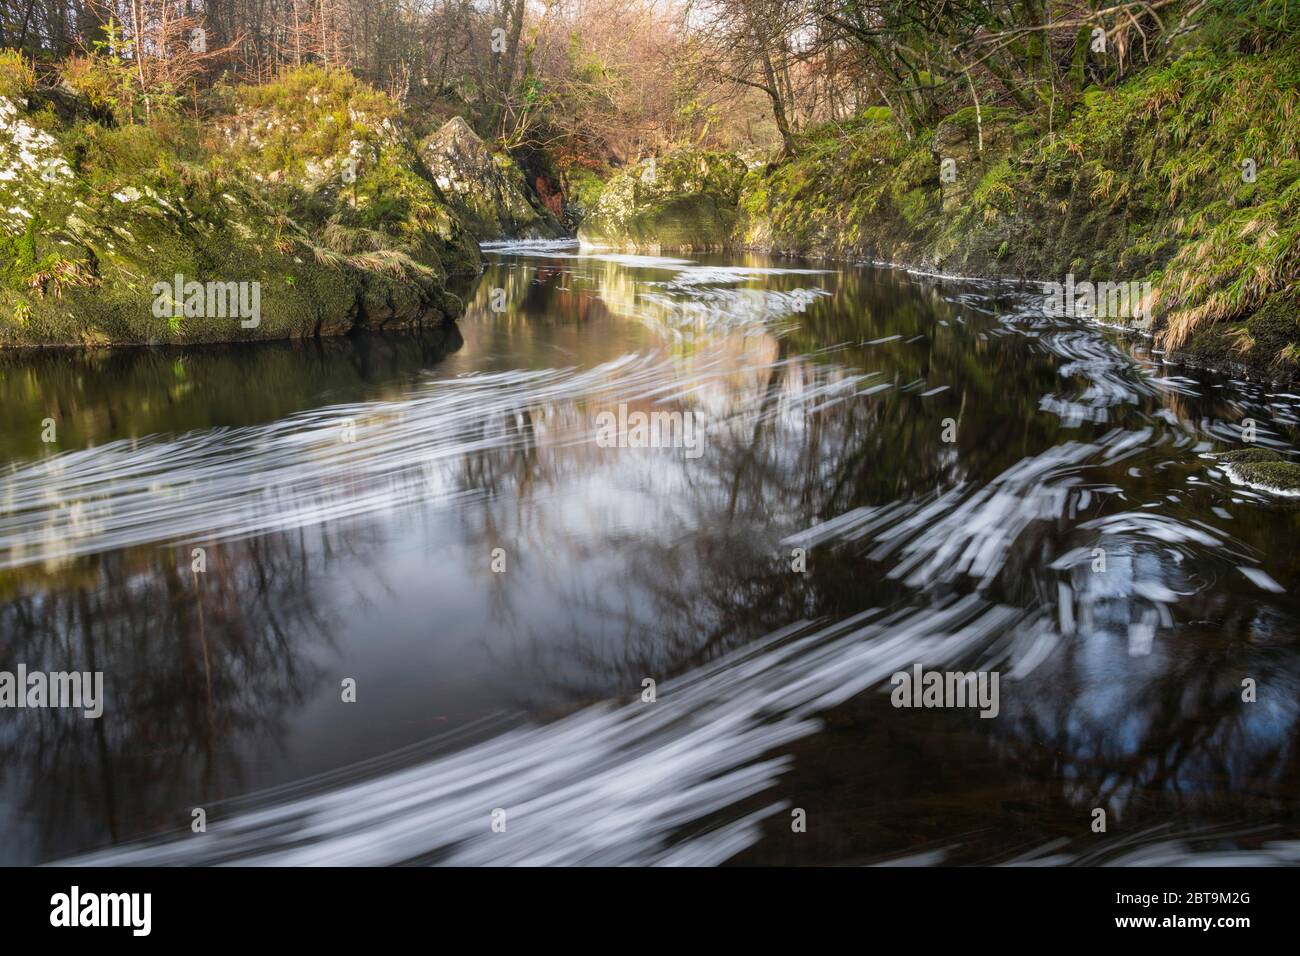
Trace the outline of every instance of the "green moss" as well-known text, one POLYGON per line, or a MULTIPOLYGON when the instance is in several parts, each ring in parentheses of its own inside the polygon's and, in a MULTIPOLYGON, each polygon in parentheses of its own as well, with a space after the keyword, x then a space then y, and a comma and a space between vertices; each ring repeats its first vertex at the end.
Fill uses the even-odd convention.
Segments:
POLYGON ((1241 322, 1226 322, 1203 326, 1195 330, 1177 355, 1196 365, 1221 371, 1248 375, 1260 379, 1289 378, 1300 368, 1300 290, 1291 290, 1270 297, 1260 309, 1241 322))
POLYGON ((603 176, 599 171, 576 166, 566 172, 566 191, 568 200, 578 219, 584 218, 595 207, 610 175, 606 170, 603 176))
POLYGON ((35 218, 29 221, 23 232, 12 235, 0 234, 0 280, 16 291, 26 289, 29 278, 37 268, 37 238, 41 230, 41 222, 35 218))
POLYGON ((233 146, 242 161, 268 176, 278 172, 286 178, 304 175, 311 163, 340 162, 352 153, 354 142, 369 150, 378 150, 398 121, 398 106, 389 96, 361 81, 347 70, 310 65, 287 71, 270 82, 253 86, 238 86, 228 93, 230 121, 225 125, 225 135, 233 139, 233 146))
POLYGON ((444 288, 447 272, 477 270, 478 246, 448 207, 391 118, 395 109, 387 96, 332 71, 310 70, 266 86, 245 89, 245 126, 213 136, 197 123, 162 110, 154 123, 112 123, 81 109, 63 121, 36 101, 10 119, 50 134, 37 148, 39 162, 0 184, 0 210, 21 209, 20 228, 0 231, 0 345, 43 344, 177 343, 301 337, 348 332, 354 328, 441 321, 460 312, 461 302, 444 288), (260 290, 260 324, 244 329, 238 319, 154 316, 154 283, 170 284, 177 273, 187 281, 257 283, 260 290), (273 156, 285 154, 274 141, 266 155, 250 146, 260 130, 279 129, 289 107, 303 122, 328 124, 325 115, 347 118, 341 138, 318 138, 284 167, 275 167, 273 156), (369 158, 345 192, 337 162, 332 176, 313 181, 301 159, 336 147, 356 152, 353 138, 374 121, 369 158), (45 176, 45 162, 63 163, 61 173, 45 176), (330 239, 354 246, 335 251, 330 239))
POLYGON ((1300 492, 1300 464, 1289 462, 1257 461, 1234 465, 1232 469, 1235 476, 1248 483, 1285 491, 1300 492))
POLYGON ((1257 448, 1239 449, 1218 455, 1217 460, 1224 463, 1231 464, 1269 462, 1275 462, 1284 460, 1280 454, 1269 449, 1257 448))
POLYGON ((1005 123, 1013 123, 1021 119, 1021 114, 1012 109, 994 106, 982 106, 978 109, 972 105, 958 110, 943 119, 939 125, 959 129, 967 138, 977 139, 981 127, 990 127, 1005 123))

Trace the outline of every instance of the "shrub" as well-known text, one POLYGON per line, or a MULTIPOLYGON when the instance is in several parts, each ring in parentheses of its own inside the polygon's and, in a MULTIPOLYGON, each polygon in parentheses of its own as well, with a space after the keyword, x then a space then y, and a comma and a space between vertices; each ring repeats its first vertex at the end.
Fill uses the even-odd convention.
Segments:
POLYGON ((18 50, 0 50, 0 97, 22 100, 35 85, 35 74, 32 66, 18 50))

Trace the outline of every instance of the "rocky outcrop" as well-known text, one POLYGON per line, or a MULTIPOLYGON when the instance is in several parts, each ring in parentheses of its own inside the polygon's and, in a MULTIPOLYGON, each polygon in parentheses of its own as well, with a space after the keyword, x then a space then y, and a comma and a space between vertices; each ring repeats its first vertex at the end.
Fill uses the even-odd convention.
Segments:
POLYGON ((971 200, 975 187, 989 168, 1010 155, 1015 145, 1012 129, 1014 113, 1008 109, 985 107, 979 110, 970 106, 946 118, 935 127, 930 149, 934 166, 938 171, 942 213, 955 216, 971 200))
POLYGON ((492 151, 459 115, 450 120, 424 141, 419 152, 438 187, 449 200, 471 232, 481 241, 509 238, 555 238, 564 234, 563 226, 537 196, 519 167, 509 155, 492 151))
POLYGON ((216 121, 218 132, 212 151, 235 157, 276 203, 306 227, 319 244, 340 255, 354 257, 387 251, 399 253, 442 276, 477 274, 481 261, 476 239, 459 213, 453 200, 431 179, 406 131, 397 102, 345 71, 308 67, 290 72, 271 83, 237 88, 231 110, 216 121))
POLYGON ((747 168, 737 155, 682 149, 661 158, 651 158, 624 169, 611 178, 579 227, 578 238, 584 246, 613 246, 651 252, 678 251, 705 251, 721 249, 731 243, 741 184, 747 168))
POLYGON ((47 109, 48 95, 28 85, 0 85, 0 346, 157 344, 298 338, 404 325, 440 323, 460 313, 462 304, 445 286, 449 273, 477 270, 478 247, 432 182, 420 176, 417 159, 388 116, 380 117, 386 97, 354 81, 316 70, 288 76, 289 90, 252 89, 245 94, 257 99, 209 143, 199 139, 212 128, 189 127, 184 138, 147 123, 120 123, 69 103, 65 90, 56 109, 47 109))

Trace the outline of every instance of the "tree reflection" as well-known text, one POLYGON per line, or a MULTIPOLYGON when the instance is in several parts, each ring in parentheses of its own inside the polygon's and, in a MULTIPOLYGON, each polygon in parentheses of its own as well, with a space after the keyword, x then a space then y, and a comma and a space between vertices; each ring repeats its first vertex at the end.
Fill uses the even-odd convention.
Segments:
POLYGON ((80 710, 28 709, 6 711, 1 752, 7 785, 17 789, 25 812, 40 822, 40 857, 109 839, 115 842, 152 830, 188 825, 189 808, 239 793, 244 785, 244 741, 276 742, 287 718, 321 682, 317 650, 331 646, 331 623, 313 598, 320 578, 334 561, 364 559, 355 540, 337 529, 271 535, 206 548, 206 571, 195 574, 187 549, 136 549, 79 559, 53 580, 11 571, 6 575, 15 592, 0 609, 0 656, 11 668, 21 661, 31 671, 103 671, 106 701, 102 718, 84 719, 80 710))
MULTIPOLYGON (((1007 834, 1024 823, 1026 848, 1081 833, 1088 808, 1105 803, 1125 828, 1171 817, 1190 824, 1237 815, 1285 821, 1297 786, 1295 607, 1288 595, 1262 592, 1236 568, 1262 552, 1284 587, 1298 579, 1294 511, 1237 509, 1192 450, 1206 418, 1227 418, 1223 404, 1142 384, 1095 341, 1024 309, 1018 294, 875 271, 725 273, 704 297, 668 269, 578 258, 494 264, 466 294, 465 352, 443 372, 473 371, 470 412, 442 418, 437 384, 403 455, 440 448, 428 479, 441 495, 434 540, 416 539, 420 559, 443 547, 469 563, 437 580, 455 582, 464 619, 488 624, 472 641, 489 657, 501 700, 543 719, 601 700, 635 700, 646 676, 662 682, 800 620, 843 620, 872 607, 923 608, 969 592, 1061 621, 1045 660, 1005 686, 1001 719, 983 722, 948 713, 897 714, 882 694, 862 694, 821 715, 832 730, 791 745, 796 760, 779 796, 819 803, 831 836, 792 845, 780 819, 747 859, 861 860, 946 838, 970 862, 1010 856, 1007 834), (1068 442, 1094 450, 1057 476, 1063 508, 1024 524, 989 581, 940 569, 924 584, 906 584, 897 551, 881 557, 871 536, 832 538, 810 550, 799 572, 787 537, 857 510, 923 503, 991 485, 1022 461, 1041 459, 1068 442), (679 449, 600 448, 593 441, 598 414, 618 408, 702 412, 710 425, 703 458, 687 459, 679 449), (1224 547, 1172 545, 1130 530, 1104 534, 1090 520, 1142 510, 1180 524, 1222 531, 1224 547), (740 309, 702 316, 691 302, 789 301, 788 294, 812 284, 822 292, 797 316, 740 309), (1052 563, 1105 537, 1112 560, 1105 586, 1078 566, 1052 563), (1243 675, 1269 690, 1253 710, 1239 703, 1243 675), (1142 439, 1115 461, 1101 453, 1118 434, 1142 439), (490 555, 502 548, 508 571, 492 573, 490 555)), ((331 641, 332 616, 318 596, 327 569, 365 570, 399 606, 403 555, 384 551, 393 524, 377 514, 211 548, 206 575, 192 574, 187 553, 138 548, 0 575, 2 658, 45 669, 104 669, 112 698, 101 722, 58 711, 4 714, 6 782, 41 827, 39 855, 186 824, 184 808, 240 790, 248 740, 278 740, 320 676, 315 650, 331 641)), ((253 381, 273 392, 276 375, 296 381, 284 402, 318 403, 379 394, 398 403, 444 348, 376 343, 342 350, 268 357, 253 381)), ((204 427, 197 403, 153 362, 137 359, 174 409, 141 411, 140 429, 204 427)), ((77 422, 103 419, 110 404, 71 384, 53 389, 77 422)), ((1008 492, 1002 517, 1020 514, 1048 477, 1008 492)), ((28 421, 46 410, 21 394, 21 374, 3 379, 28 421)), ((980 650, 1012 671, 1025 650, 994 643, 980 650)), ((87 441, 123 436, 121 422, 82 427, 87 441)), ((240 374, 219 361, 214 372, 185 367, 193 381, 240 374)), ((245 414, 282 415, 274 400, 245 414)), ((409 674, 416 696, 433 678, 409 674)), ((21 455, 42 453, 24 437, 21 455)))
MULTIPOLYGON (((1085 473, 1092 500, 1060 520, 1030 524, 989 589, 989 599, 1055 608, 1061 574, 1048 565, 1072 547, 1096 545, 1096 536, 1075 528, 1081 520, 1180 492, 1176 480, 1197 470, 1171 451, 1206 402, 1136 388, 1094 423, 1071 424, 1040 409, 1042 395, 1084 396, 1096 385, 1089 375, 1129 375, 1123 367, 1069 371, 1049 348, 1026 348, 1015 326, 1002 323, 1017 301, 969 307, 964 292, 914 285, 900 276, 847 273, 829 299, 816 303, 792 334, 770 337, 762 347, 749 338, 727 397, 728 425, 711 432, 705 466, 694 467, 664 451, 601 453, 557 441, 530 444, 529 462, 547 461, 547 471, 510 486, 516 506, 576 467, 617 474, 618 486, 651 505, 653 534, 587 526, 581 548, 559 526, 542 530, 547 566, 532 569, 572 612, 550 622, 513 614, 512 665, 535 679, 521 686, 521 703, 534 709, 637 696, 642 678, 682 674, 736 646, 803 618, 844 618, 865 608, 918 599, 858 544, 810 556, 807 574, 793 574, 781 536, 859 508, 922 498, 970 482, 977 486, 1065 439, 1096 440, 1116 425, 1157 429, 1142 453, 1114 465, 1094 464, 1085 473), (877 369, 893 387, 863 399, 859 383, 832 401, 836 384, 877 369), (942 441, 942 421, 957 420, 957 442, 942 441), (949 390, 921 401, 916 393, 938 381, 949 390), (1174 422, 1156 415, 1165 406, 1175 410, 1174 422)), ((1262 596, 1234 575, 1231 554, 1190 552, 1175 565, 1148 543, 1111 538, 1111 555, 1132 548, 1143 565, 1138 579, 1125 580, 1125 563, 1113 560, 1107 594, 1074 585, 1071 613, 1081 621, 1048 661, 1008 691, 1003 718, 967 731, 966 777, 939 791, 970 820, 965 859, 1007 858, 1012 846, 990 843, 987 799, 1033 802, 1043 843, 1064 834, 1077 839, 1091 806, 1106 805, 1126 829, 1172 818, 1194 827, 1215 818, 1295 819, 1286 802, 1296 794, 1297 666, 1257 640, 1295 617, 1290 601, 1262 596), (1154 652, 1137 636, 1157 615, 1143 588, 1154 582, 1182 593, 1173 624, 1156 628, 1154 652), (1270 703, 1253 709, 1241 703, 1240 677, 1248 674, 1270 689, 1270 703), (1003 772, 981 782, 980 761, 1003 772)), ((915 845, 916 823, 936 805, 909 788, 891 808, 903 821, 884 827, 845 823, 844 833, 859 832, 863 854, 893 852, 915 845)), ((909 768, 953 761, 943 716, 924 716, 907 739, 909 768)), ((590 429, 597 410, 574 405, 531 410, 530 416, 567 421, 568 436, 590 429)), ((862 719, 898 721, 878 700, 849 703, 829 718, 860 730, 862 719)), ((825 785, 821 737, 795 748, 802 764, 793 780, 825 785)), ((1252 508, 1235 528, 1260 541, 1269 519, 1252 508)), ((898 748, 868 733, 860 750, 874 760, 898 748)), ((697 398, 703 383, 686 377, 679 391, 697 398)), ((1269 563, 1297 574, 1293 555, 1269 563)), ((628 314, 634 309, 621 291, 613 297, 628 314)), ((719 346, 716 339, 695 342, 697 351, 719 346)), ((857 805, 865 793, 840 794, 857 805)), ((842 789, 863 785, 853 774, 842 789)), ((971 587, 958 580, 939 589, 971 587)))

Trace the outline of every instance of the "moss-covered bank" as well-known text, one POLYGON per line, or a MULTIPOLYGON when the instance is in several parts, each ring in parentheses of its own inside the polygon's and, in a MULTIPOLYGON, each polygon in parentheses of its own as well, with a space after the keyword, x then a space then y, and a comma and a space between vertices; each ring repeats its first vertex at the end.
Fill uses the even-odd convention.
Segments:
POLYGON ((157 344, 293 338, 443 321, 459 313, 462 303, 445 288, 448 275, 477 271, 478 247, 405 137, 394 102, 345 72, 303 68, 265 86, 218 90, 208 122, 198 123, 160 105, 146 121, 122 115, 113 92, 122 64, 99 56, 72 63, 62 76, 40 83, 19 57, 7 53, 0 62, 0 345, 157 344), (180 281, 257 288, 258 316, 212 314, 211 308, 173 308, 157 291, 180 281))
POLYGON ((969 106, 908 137, 887 108, 868 108, 852 122, 810 130, 799 138, 795 158, 752 169, 721 188, 663 176, 665 169, 735 168, 713 156, 700 160, 683 151, 647 186, 643 165, 613 177, 579 236, 587 240, 641 247, 653 241, 663 250, 731 246, 791 254, 893 262, 951 273, 1001 275, 1045 280, 1135 283, 1147 296, 1122 319, 1151 327, 1164 348, 1191 361, 1260 378, 1292 378, 1300 369, 1296 282, 1300 249, 1300 48, 1292 42, 1260 54, 1197 47, 1110 90, 1089 89, 1072 101, 1030 114, 996 105, 969 106))

